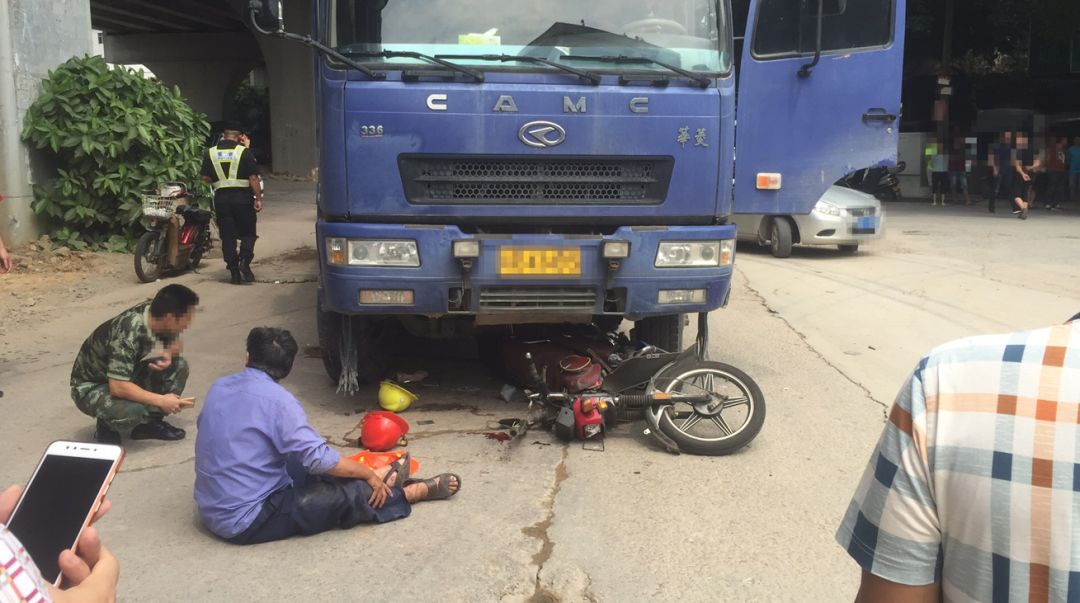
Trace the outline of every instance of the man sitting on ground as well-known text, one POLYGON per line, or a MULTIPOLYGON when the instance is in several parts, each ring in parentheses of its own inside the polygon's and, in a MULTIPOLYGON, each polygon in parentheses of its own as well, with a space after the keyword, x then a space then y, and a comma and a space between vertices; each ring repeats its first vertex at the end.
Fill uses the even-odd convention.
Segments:
POLYGON ((211 387, 199 417, 196 444, 196 476, 194 497, 204 524, 217 535, 236 544, 253 544, 324 532, 336 528, 350 528, 360 523, 384 523, 409 516, 412 502, 448 498, 456 493, 461 485, 458 476, 445 473, 429 480, 408 480, 409 456, 390 466, 376 470, 342 457, 309 425, 299 401, 278 383, 290 373, 298 346, 288 330, 261 327, 248 333, 246 370, 218 379, 211 387))
POLYGON ((131 429, 131 439, 179 440, 185 438, 186 432, 165 422, 163 417, 178 413, 190 403, 180 398, 189 374, 188 362, 181 357, 182 345, 179 335, 191 324, 198 297, 191 289, 174 283, 159 290, 152 301, 142 302, 100 325, 83 343, 73 366, 70 383, 72 398, 80 411, 98 420, 95 438, 101 443, 120 445, 120 431, 131 429))

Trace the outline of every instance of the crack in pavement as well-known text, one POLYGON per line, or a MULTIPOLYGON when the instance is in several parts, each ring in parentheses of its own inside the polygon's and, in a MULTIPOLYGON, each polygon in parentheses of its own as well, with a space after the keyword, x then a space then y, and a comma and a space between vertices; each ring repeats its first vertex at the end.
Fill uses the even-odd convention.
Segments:
POLYGON ((540 550, 532 556, 532 563, 537 566, 534 592, 528 600, 529 603, 556 603, 561 599, 555 594, 541 585, 541 575, 544 565, 551 557, 555 544, 551 539, 548 532, 555 516, 554 506, 563 481, 568 477, 566 462, 568 458, 569 444, 565 444, 562 449, 560 462, 555 469, 555 476, 553 485, 544 505, 547 513, 544 519, 532 525, 521 530, 525 536, 538 539, 542 544, 540 550))
POLYGON ((747 277, 743 285, 769 313, 784 323, 793 333, 797 335, 806 347, 826 364, 851 383, 863 391, 867 397, 882 408, 883 418, 887 420, 890 405, 878 400, 865 385, 856 380, 831 361, 811 344, 805 334, 799 330, 785 317, 770 306, 762 294, 750 284, 747 277))
POLYGON ((156 464, 147 466, 121 470, 121 473, 136 473, 161 468, 178 466, 189 463, 194 461, 196 457, 192 456, 188 458, 177 462, 156 464))

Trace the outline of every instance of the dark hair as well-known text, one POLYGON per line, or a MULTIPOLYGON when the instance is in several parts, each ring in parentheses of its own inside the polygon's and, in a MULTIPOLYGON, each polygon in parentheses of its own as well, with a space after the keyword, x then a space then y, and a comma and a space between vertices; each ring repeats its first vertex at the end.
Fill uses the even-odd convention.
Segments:
POLYGON ((159 290, 152 301, 150 307, 150 314, 156 318, 161 318, 167 315, 172 315, 178 317, 185 315, 193 307, 199 304, 199 299, 196 293, 187 287, 177 284, 170 284, 159 290))
POLYGON ((247 350, 249 357, 247 367, 261 370, 276 381, 284 379, 291 371, 298 346, 294 338, 288 330, 269 327, 256 327, 251 330, 247 338, 247 350))

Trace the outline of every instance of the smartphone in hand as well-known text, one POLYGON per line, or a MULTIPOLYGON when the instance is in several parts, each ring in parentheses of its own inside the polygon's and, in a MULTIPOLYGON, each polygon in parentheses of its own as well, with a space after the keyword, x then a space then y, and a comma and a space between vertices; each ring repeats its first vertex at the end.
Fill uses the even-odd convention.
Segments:
POLYGON ((90 524, 123 460, 124 452, 120 446, 58 441, 50 444, 25 488, 8 524, 8 529, 17 537, 40 570, 43 578, 58 587, 62 578, 58 559, 62 550, 74 548, 83 530, 90 524))

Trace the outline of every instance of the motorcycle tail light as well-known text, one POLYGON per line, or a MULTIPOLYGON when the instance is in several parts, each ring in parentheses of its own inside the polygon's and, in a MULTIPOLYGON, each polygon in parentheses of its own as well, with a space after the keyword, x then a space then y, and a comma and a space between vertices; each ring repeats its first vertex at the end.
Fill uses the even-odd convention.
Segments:
POLYGON ((195 237, 196 229, 194 226, 185 226, 180 234, 179 240, 180 244, 184 245, 188 245, 192 243, 195 237))

